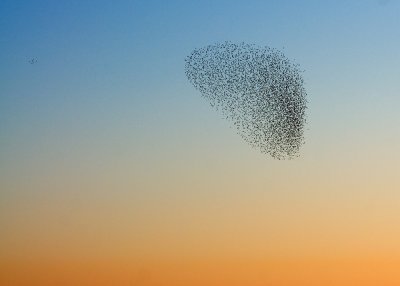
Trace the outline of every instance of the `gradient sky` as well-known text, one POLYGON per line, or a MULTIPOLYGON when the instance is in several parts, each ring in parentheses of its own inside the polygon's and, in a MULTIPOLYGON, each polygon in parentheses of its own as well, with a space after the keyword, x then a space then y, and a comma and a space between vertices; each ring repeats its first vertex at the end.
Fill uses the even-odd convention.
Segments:
POLYGON ((316 1, 32 1, 1 0, 0 8, 0 284, 10 286, 125 285, 164 286, 285 285, 289 286, 332 285, 400 285, 400 130, 400 85, 400 0, 316 1), (248 146, 187 81, 184 71, 184 59, 193 49, 225 40, 271 46, 280 50, 303 67, 309 102, 306 142, 297 160, 277 161, 248 146), (32 58, 38 59, 34 65, 27 62, 32 58))

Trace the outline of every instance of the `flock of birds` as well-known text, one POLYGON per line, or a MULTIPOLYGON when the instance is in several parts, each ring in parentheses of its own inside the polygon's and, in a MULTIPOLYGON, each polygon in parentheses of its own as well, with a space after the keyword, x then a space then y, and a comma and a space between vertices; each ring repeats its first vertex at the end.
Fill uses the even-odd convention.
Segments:
POLYGON ((235 126, 242 138, 252 146, 276 159, 291 159, 298 156, 300 147, 304 142, 304 128, 306 121, 306 114, 307 102, 303 79, 298 65, 293 63, 280 51, 267 47, 260 47, 244 43, 234 43, 226 42, 220 44, 210 45, 193 51, 185 60, 185 71, 189 80, 205 99, 235 126))

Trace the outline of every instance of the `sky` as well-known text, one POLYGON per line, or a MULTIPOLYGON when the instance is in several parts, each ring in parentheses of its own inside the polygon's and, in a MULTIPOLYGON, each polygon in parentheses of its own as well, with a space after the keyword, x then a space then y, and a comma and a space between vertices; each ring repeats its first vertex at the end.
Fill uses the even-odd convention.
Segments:
POLYGON ((2 0, 0 6, 0 283, 11 286, 116 285, 175 285, 272 285, 302 286, 323 285, 400 285, 400 208, 399 145, 400 103, 398 78, 400 71, 400 0, 313 1, 78 1, 20 1, 2 0), (221 115, 215 112, 186 79, 183 61, 194 49, 225 41, 242 42, 279 49, 301 66, 308 96, 306 142, 297 159, 278 161, 248 146, 221 115))

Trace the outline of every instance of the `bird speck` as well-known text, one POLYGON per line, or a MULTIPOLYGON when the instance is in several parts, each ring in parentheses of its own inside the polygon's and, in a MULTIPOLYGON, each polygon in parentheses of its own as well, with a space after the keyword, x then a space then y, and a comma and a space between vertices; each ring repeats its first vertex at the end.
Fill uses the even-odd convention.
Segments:
POLYGON ((31 58, 28 62, 33 65, 33 64, 37 63, 37 59, 35 58, 31 58))

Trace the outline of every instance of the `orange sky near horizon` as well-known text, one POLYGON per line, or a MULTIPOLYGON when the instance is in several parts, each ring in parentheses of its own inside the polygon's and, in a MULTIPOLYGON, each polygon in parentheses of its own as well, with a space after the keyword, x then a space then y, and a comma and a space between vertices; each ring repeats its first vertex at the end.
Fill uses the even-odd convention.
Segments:
POLYGON ((371 286, 381 285, 390 286, 400 285, 400 275, 398 270, 400 266, 400 259, 387 259, 367 258, 356 260, 343 259, 331 260, 318 260, 258 261, 243 260, 239 263, 233 261, 209 260, 205 261, 157 262, 134 262, 121 260, 95 261, 55 261, 0 263, 0 284, 12 286, 50 286, 54 285, 63 286, 77 285, 96 286, 110 286, 114 285, 123 286, 150 286, 167 285, 182 286, 186 285, 199 286, 205 285, 216 286, 238 286, 245 285, 264 286, 269 285, 278 286, 283 285, 310 286, 352 286, 356 285, 371 286))
POLYGON ((207 167, 207 158, 196 165, 187 165, 177 161, 164 162, 147 170, 146 166, 134 176, 127 175, 129 157, 112 168, 91 170, 93 177, 82 176, 79 170, 39 170, 33 175, 20 175, 24 180, 11 182, 7 187, 15 191, 7 197, 8 204, 2 205, 2 221, 0 285, 14 286, 81 285, 87 286, 130 285, 152 286, 201 285, 274 285, 304 286, 321 285, 360 286, 397 285, 400 281, 400 231, 397 225, 398 210, 396 169, 384 170, 378 165, 368 164, 369 160, 383 160, 390 165, 398 159, 381 153, 366 158, 340 153, 317 158, 275 163, 261 159, 255 153, 252 162, 236 161, 226 168, 226 162, 207 167), (348 166, 338 167, 344 156, 347 156, 348 166), (24 196, 19 196, 23 190, 35 190, 24 196), (132 188, 140 189, 144 192, 131 192, 132 188), (62 177, 55 176, 59 172, 64 173, 62 177), (242 163, 248 167, 244 173, 242 163), (158 181, 149 180, 150 175, 158 181))

